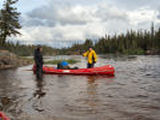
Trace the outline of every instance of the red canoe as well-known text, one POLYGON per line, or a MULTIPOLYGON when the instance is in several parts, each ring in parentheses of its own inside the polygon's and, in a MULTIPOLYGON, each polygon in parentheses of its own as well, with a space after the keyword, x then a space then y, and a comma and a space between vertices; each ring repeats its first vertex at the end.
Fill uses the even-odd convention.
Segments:
POLYGON ((0 120, 11 120, 2 112, 0 112, 0 120))
MULTIPOLYGON (((107 65, 105 66, 92 68, 86 69, 88 68, 78 69, 56 69, 52 67, 50 67, 44 66, 43 68, 43 72, 46 74, 58 74, 73 75, 111 75, 113 76, 115 71, 113 66, 109 65, 107 65)), ((35 68, 32 69, 35 71, 35 68)))

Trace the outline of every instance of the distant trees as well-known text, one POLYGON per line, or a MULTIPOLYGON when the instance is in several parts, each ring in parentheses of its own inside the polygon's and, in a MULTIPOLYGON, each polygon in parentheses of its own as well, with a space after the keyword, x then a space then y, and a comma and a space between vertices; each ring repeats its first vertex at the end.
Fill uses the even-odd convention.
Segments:
MULTIPOLYGON (((104 35, 106 36, 101 38, 95 43, 93 43, 91 39, 87 39, 83 44, 77 43, 73 44, 72 47, 59 49, 55 49, 50 47, 44 46, 43 47, 44 51, 44 55, 48 55, 63 54, 63 55, 68 54, 81 54, 91 46, 95 49, 97 53, 102 54, 106 54, 110 53, 117 54, 147 54, 145 53, 152 54, 160 54, 160 27, 159 29, 155 31, 154 29, 154 25, 152 23, 151 30, 149 31, 135 31, 131 30, 126 32, 128 33, 124 34, 116 35, 112 36, 108 35, 104 35)), ((33 52, 36 47, 35 45, 23 45, 18 42, 15 44, 12 43, 8 41, 6 42, 5 43, 5 49, 6 49, 17 54, 17 55, 24 56, 28 56, 33 55, 33 52)))
POLYGON ((17 13, 17 8, 16 8, 11 5, 13 5, 19 0, 6 0, 3 5, 3 7, 0 11, 0 45, 4 46, 6 41, 6 38, 12 35, 14 35, 14 36, 18 34, 19 34, 21 33, 17 30, 20 29, 21 27, 21 26, 19 22, 19 17, 20 13, 18 11, 17 13))
MULTIPOLYGON (((9 50, 11 52, 17 54, 15 55, 24 56, 32 56, 34 52, 35 48, 37 48, 37 46, 35 45, 23 45, 18 43, 18 42, 14 44, 14 43, 8 41, 5 43, 5 47, 3 49, 9 50)), ((43 45, 42 48, 43 46, 43 54, 46 55, 54 55, 59 54, 59 50, 58 49, 54 49, 54 48, 43 45)))
POLYGON ((138 32, 132 30, 128 31, 124 36, 124 34, 116 35, 112 37, 108 36, 104 38, 101 38, 95 45, 95 49, 100 53, 117 53, 134 54, 143 54, 147 51, 149 50, 152 51, 160 51, 160 29, 157 31, 154 30, 154 24, 152 23, 151 29, 150 31, 146 31, 146 29, 144 32, 140 31, 136 31, 138 32))
POLYGON ((76 50, 76 52, 78 48, 81 49, 86 50, 89 46, 93 46, 97 53, 103 54, 108 53, 113 53, 130 54, 144 54, 148 51, 152 52, 154 54, 160 54, 160 28, 156 31, 155 32, 154 25, 153 23, 152 23, 150 32, 146 30, 144 31, 135 31, 131 30, 126 32, 128 33, 124 34, 117 35, 115 34, 114 36, 106 35, 98 40, 99 41, 94 44, 93 45, 92 40, 88 40, 88 38, 85 43, 81 44, 74 44, 71 48, 67 49, 65 49, 65 52, 72 50, 72 51, 76 50))

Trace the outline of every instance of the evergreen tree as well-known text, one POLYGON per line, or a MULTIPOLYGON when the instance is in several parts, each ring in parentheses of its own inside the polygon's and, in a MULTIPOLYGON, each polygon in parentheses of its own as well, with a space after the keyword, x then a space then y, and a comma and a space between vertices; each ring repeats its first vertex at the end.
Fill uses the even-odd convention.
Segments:
POLYGON ((82 49, 87 50, 88 50, 89 47, 93 47, 93 43, 92 40, 88 39, 87 38, 84 44, 84 48, 82 49))
MULTIPOLYGON (((155 31, 154 24, 153 22, 150 31, 146 30, 144 31, 141 30, 135 31, 131 29, 132 30, 128 30, 126 34, 122 34, 118 35, 115 34, 114 36, 104 35, 106 36, 101 38, 94 44, 92 44, 92 41, 87 39, 83 44, 79 44, 78 47, 82 49, 88 49, 86 48, 90 45, 93 45, 97 53, 103 54, 108 53, 114 53, 131 54, 148 54, 148 50, 151 54, 160 54, 160 27, 159 30, 155 31)), ((69 49, 67 49, 64 51, 70 50, 74 51, 77 46, 73 46, 69 49)))
POLYGON ((5 43, 8 36, 9 37, 12 35, 16 36, 18 33, 20 36, 20 32, 17 30, 21 28, 21 26, 19 22, 19 17, 20 13, 18 11, 17 13, 17 8, 13 7, 14 4, 18 2, 18 0, 6 0, 4 3, 3 7, 0 12, 0 43, 2 46, 6 44, 5 43))

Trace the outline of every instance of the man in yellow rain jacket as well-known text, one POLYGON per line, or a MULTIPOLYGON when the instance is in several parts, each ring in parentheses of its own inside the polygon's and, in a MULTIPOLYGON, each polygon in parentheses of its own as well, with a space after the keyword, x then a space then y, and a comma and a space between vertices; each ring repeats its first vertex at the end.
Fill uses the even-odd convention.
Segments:
POLYGON ((88 58, 88 61, 87 68, 93 68, 95 63, 97 62, 97 57, 96 53, 92 48, 91 46, 88 51, 83 54, 83 56, 88 58))

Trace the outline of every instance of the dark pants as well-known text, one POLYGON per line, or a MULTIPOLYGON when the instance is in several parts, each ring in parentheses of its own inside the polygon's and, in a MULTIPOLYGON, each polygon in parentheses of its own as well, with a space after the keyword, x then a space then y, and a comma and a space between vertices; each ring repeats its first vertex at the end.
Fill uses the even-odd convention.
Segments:
POLYGON ((93 68, 94 67, 94 63, 90 64, 89 62, 87 65, 87 68, 93 68))
POLYGON ((40 79, 42 78, 43 70, 43 65, 36 65, 36 76, 39 80, 40 79))

